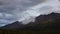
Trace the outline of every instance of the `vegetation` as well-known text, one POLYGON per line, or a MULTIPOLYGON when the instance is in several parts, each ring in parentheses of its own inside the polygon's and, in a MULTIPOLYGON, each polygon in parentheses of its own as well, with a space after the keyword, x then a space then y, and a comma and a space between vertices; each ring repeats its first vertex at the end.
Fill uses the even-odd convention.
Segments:
POLYGON ((47 31, 49 30, 41 31, 36 31, 24 30, 20 31, 22 30, 0 30, 0 34, 60 34, 60 32, 56 31, 47 31))

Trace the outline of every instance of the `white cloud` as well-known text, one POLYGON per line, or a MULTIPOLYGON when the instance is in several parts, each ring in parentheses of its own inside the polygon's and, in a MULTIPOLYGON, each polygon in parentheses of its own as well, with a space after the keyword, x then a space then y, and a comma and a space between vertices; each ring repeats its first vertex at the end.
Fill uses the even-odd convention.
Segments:
POLYGON ((25 21, 23 20, 23 23, 27 23, 27 22, 29 23, 29 22, 33 22, 34 18, 36 18, 38 16, 42 14, 48 14, 52 12, 55 12, 56 11, 56 12, 60 12, 60 8, 59 7, 60 7, 60 2, 58 0, 47 0, 47 1, 34 6, 35 6, 31 7, 28 9, 22 14, 22 16, 25 16, 21 18, 24 18, 25 19, 25 21), (29 17, 27 18, 27 17, 29 17), (32 17, 33 17, 33 18, 32 17), (32 19, 31 18, 32 18, 32 19))
MULTIPOLYGON (((23 22, 25 24, 32 21, 33 23, 35 20, 35 18, 41 14, 47 14, 53 12, 60 12, 60 2, 57 0, 0 0, 0 23, 8 24, 12 23, 13 22, 18 20, 23 22)), ((2 25, 4 24, 0 24, 2 25)))
MULTIPOLYGON (((37 0, 0 0, 0 23, 2 23, 7 24, 8 22, 8 24, 14 22, 12 21, 22 20, 20 21, 25 20, 28 16, 29 18, 28 19, 31 17, 26 14, 26 18, 24 15, 24 17, 22 16, 23 14, 28 8, 29 7, 33 6, 41 2, 40 0, 35 1, 37 0), (22 17, 23 17, 23 18, 22 19, 22 17)), ((0 24, 2 25, 4 24, 0 24)), ((27 13, 28 13, 28 12, 27 11, 27 13)))

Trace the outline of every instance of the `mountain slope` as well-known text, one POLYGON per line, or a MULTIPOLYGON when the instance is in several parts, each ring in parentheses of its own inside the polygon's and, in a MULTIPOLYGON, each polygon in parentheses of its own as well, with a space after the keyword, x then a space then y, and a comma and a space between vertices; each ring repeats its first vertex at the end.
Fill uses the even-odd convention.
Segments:
POLYGON ((46 15, 41 15, 37 17, 36 18, 35 22, 33 24, 32 22, 26 25, 29 27, 26 27, 26 29, 35 30, 42 30, 46 29, 53 30, 60 30, 60 13, 54 13, 53 11, 53 13, 46 15), (30 26, 28 26, 28 25, 29 25, 30 26))
POLYGON ((51 19, 55 19, 60 18, 60 14, 58 13, 51 12, 53 13, 46 15, 41 15, 37 17, 35 22, 39 22, 44 21, 51 19))
POLYGON ((47 30, 45 29, 49 30, 47 29, 52 30, 60 30, 60 13, 54 13, 53 11, 53 13, 46 15, 41 15, 37 17, 36 18, 35 22, 31 22, 25 25, 24 25, 17 21, 11 24, 9 24, 1 28, 2 29, 17 29, 22 30, 20 29, 25 30, 47 30))
POLYGON ((17 21, 11 24, 9 24, 5 26, 4 26, 0 28, 7 29, 14 29, 23 28, 23 24, 20 24, 23 22, 19 22, 17 21))

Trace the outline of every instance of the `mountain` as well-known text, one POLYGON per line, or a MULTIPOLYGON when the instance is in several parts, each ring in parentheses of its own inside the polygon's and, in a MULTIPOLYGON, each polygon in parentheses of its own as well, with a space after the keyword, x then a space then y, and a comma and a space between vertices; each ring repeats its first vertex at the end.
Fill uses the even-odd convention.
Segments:
POLYGON ((18 28, 22 29, 23 27, 23 26, 22 22, 19 22, 17 21, 11 24, 9 24, 0 28, 4 29, 18 29, 18 28))
POLYGON ((54 19, 60 18, 60 13, 56 13, 52 12, 51 14, 45 15, 41 15, 37 17, 36 16, 36 21, 34 22, 40 22, 45 21, 51 19, 51 20, 54 19))
POLYGON ((9 24, 5 26, 1 27, 1 29, 17 29, 22 30, 20 29, 25 30, 49 30, 47 29, 52 30, 60 30, 60 13, 56 13, 52 12, 51 14, 45 15, 41 15, 37 17, 36 16, 35 22, 31 22, 25 25, 21 23, 23 22, 19 22, 17 21, 11 24, 9 24))
POLYGON ((60 30, 60 13, 56 13, 52 12, 51 14, 45 15, 41 15, 37 17, 36 18, 35 22, 32 22, 26 25, 26 29, 31 30, 49 30, 47 29, 52 30, 60 30))

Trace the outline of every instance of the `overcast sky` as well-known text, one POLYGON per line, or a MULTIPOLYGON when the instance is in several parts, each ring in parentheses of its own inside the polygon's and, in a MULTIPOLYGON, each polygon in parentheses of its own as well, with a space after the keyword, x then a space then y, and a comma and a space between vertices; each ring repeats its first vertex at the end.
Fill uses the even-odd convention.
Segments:
POLYGON ((3 26, 11 23, 17 21, 17 20, 21 22, 22 20, 23 24, 27 24, 27 23, 32 21, 33 22, 34 22, 36 17, 42 14, 48 14, 52 12, 60 12, 59 8, 60 10, 60 4, 59 6, 60 2, 59 0, 0 0, 0 26, 3 26))

